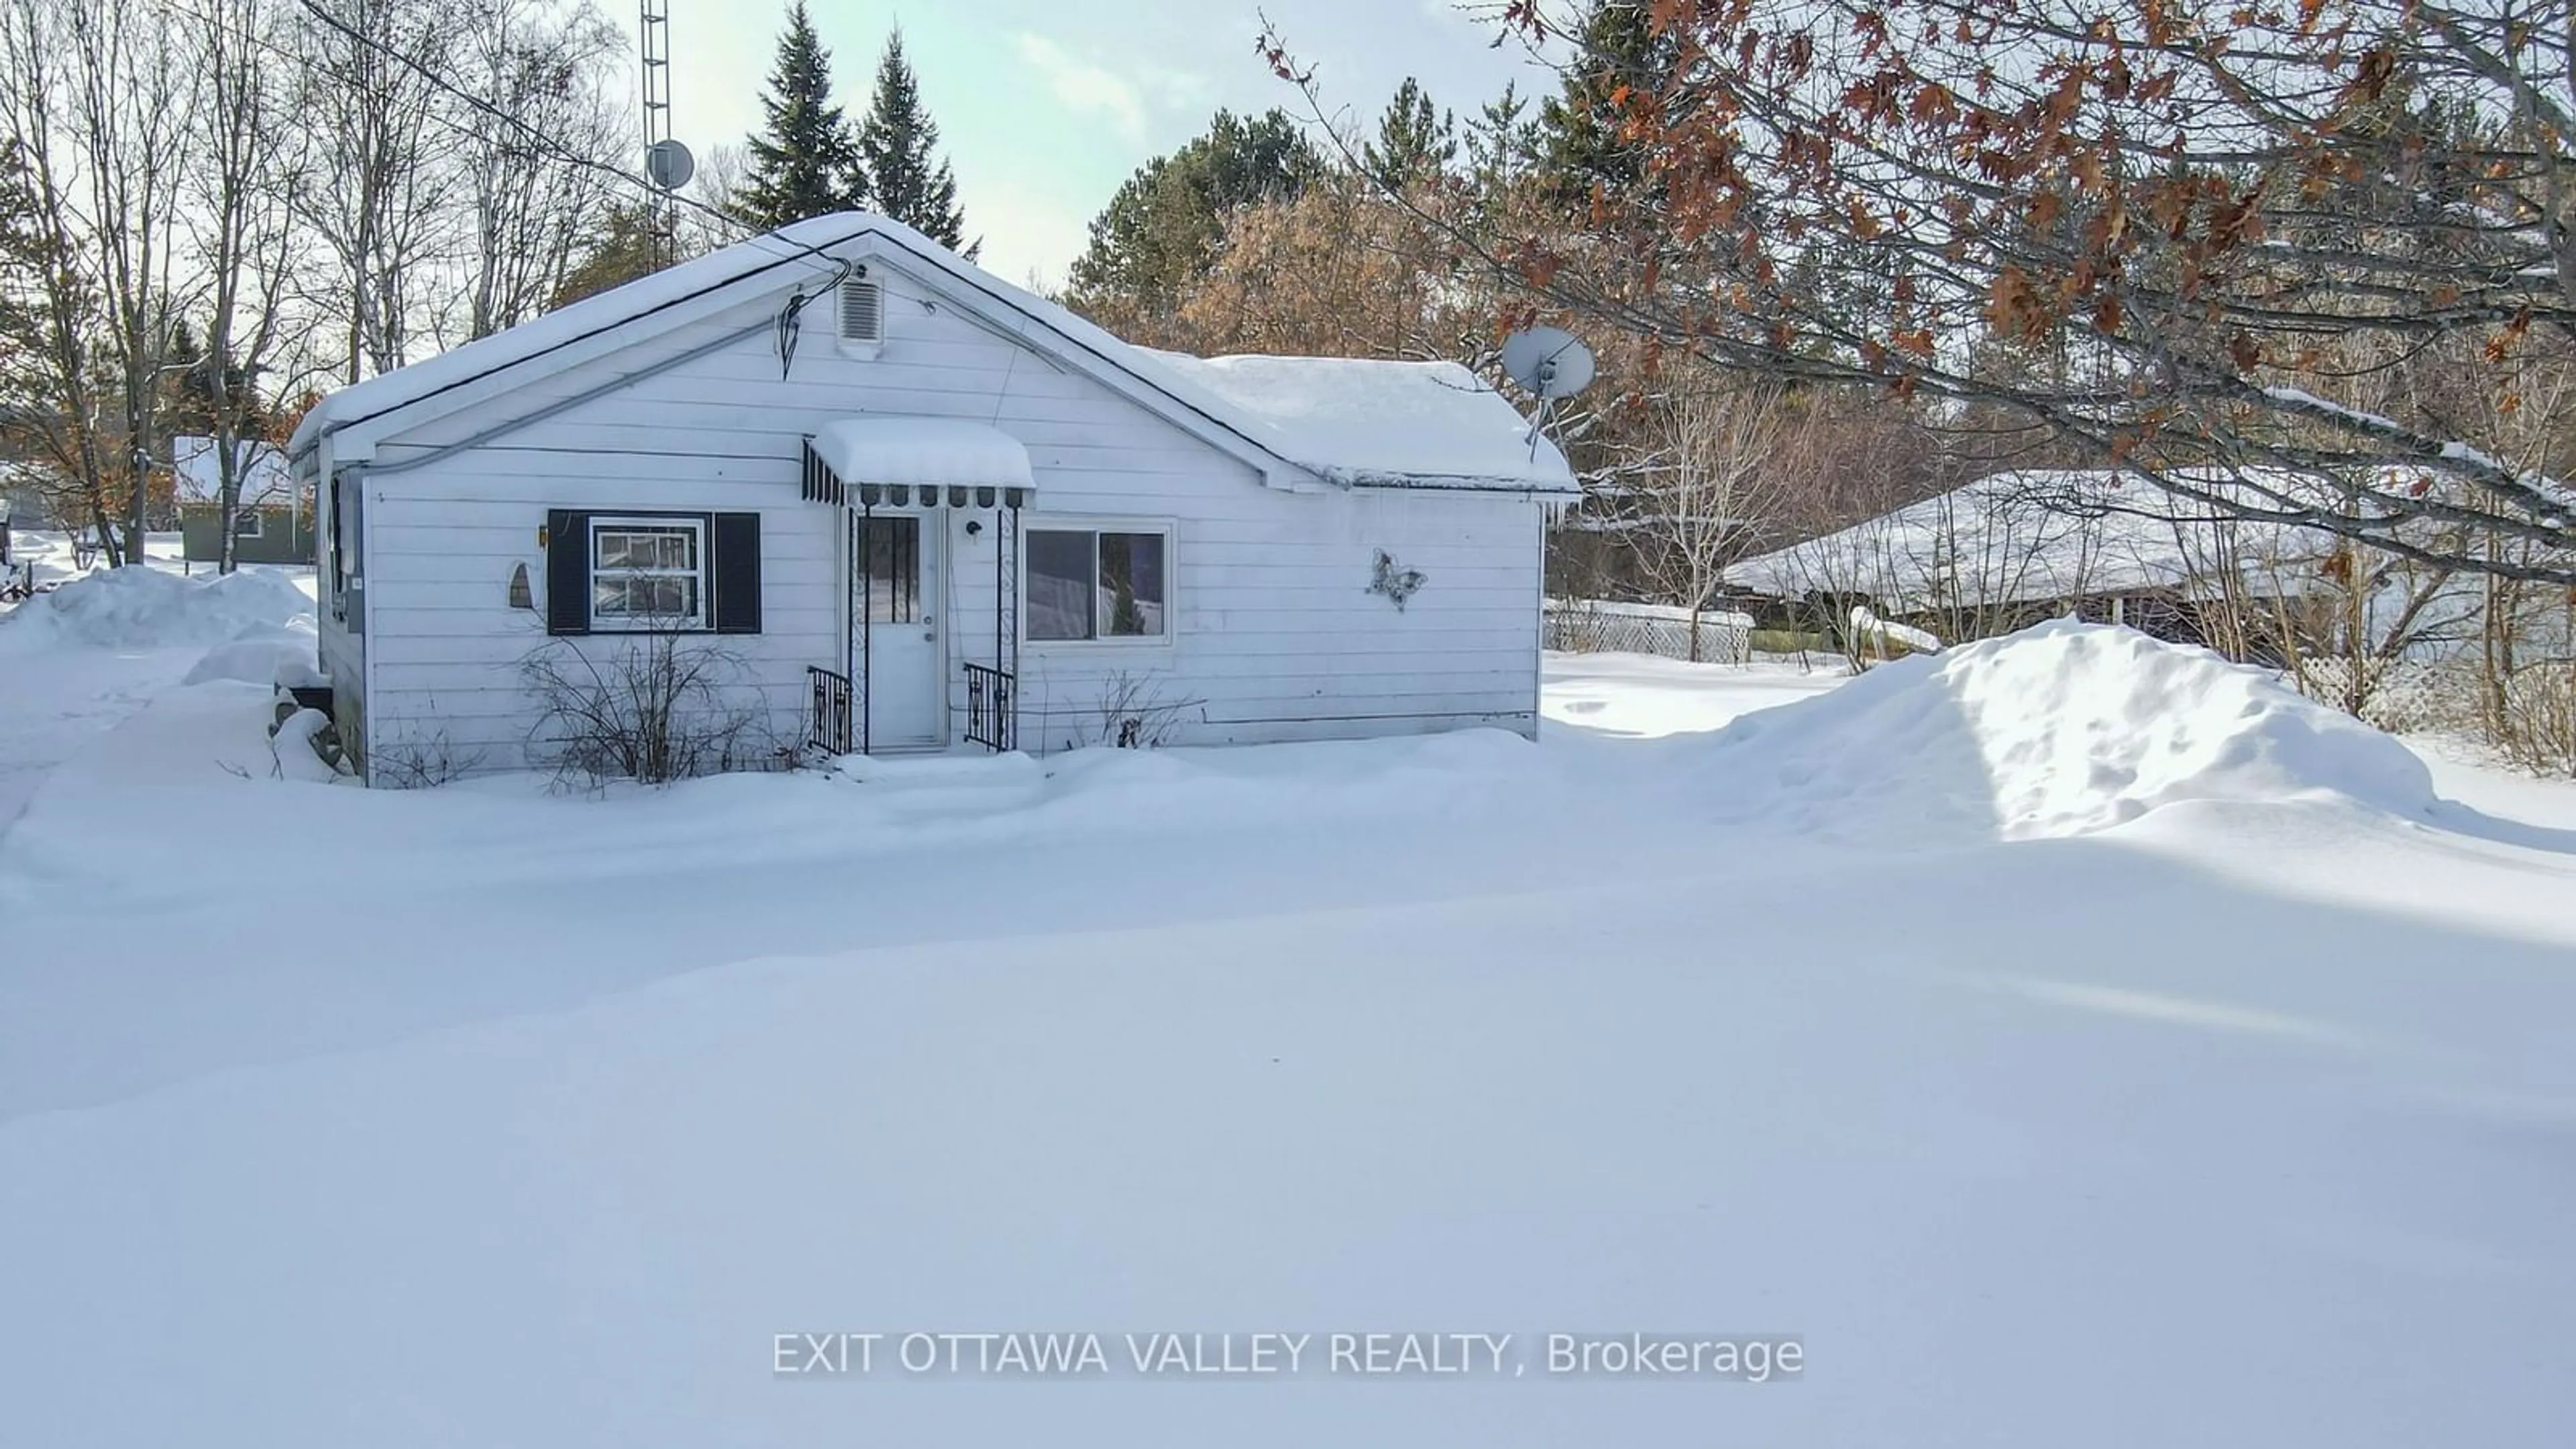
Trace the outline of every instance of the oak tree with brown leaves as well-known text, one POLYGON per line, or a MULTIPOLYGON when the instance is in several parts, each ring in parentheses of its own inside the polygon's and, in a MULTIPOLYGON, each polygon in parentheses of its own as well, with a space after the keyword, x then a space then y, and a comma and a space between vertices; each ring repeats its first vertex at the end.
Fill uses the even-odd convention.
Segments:
MULTIPOLYGON (((1604 4, 1642 13, 1670 59, 1652 74, 1592 88, 1605 121, 1641 161, 1652 185, 1592 188, 1574 230, 1462 240, 1541 309, 1573 313, 1719 365, 1787 381, 1868 382, 1960 421, 2023 431, 2230 514, 2310 525, 2409 558, 2508 577, 2576 585, 2576 491, 2562 481, 2576 451, 2576 415, 2550 411, 2576 358, 2576 6, 2388 0, 1969 0, 1510 0, 1503 23, 1540 42, 1582 31, 1604 4)), ((1275 37, 1264 48, 1285 76, 1301 72, 1275 37)))

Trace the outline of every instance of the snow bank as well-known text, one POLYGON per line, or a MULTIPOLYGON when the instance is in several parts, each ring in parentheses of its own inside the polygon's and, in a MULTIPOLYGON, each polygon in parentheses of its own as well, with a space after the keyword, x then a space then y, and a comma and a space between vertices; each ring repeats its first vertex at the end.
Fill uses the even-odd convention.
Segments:
POLYGON ((284 573, 248 569, 226 576, 187 578, 155 569, 124 568, 94 572, 37 597, 5 617, 5 638, 23 644, 42 637, 105 648, 128 649, 217 645, 244 638, 275 637, 280 630, 310 627, 312 602, 284 573))
POLYGON ((2167 804, 2190 800, 2281 801, 2338 797, 2396 814, 2421 814, 2436 798, 2425 766, 2399 742, 2205 650, 2169 645, 2129 629, 2055 621, 2007 637, 1883 666, 1826 696, 1749 716, 1716 737, 1709 761, 1728 793, 1728 815, 1845 839, 2061 837, 2114 827, 2167 804))
POLYGON ((275 628, 213 647, 181 678, 183 686, 226 680, 293 688, 318 687, 326 681, 318 668, 314 636, 291 628, 275 628))

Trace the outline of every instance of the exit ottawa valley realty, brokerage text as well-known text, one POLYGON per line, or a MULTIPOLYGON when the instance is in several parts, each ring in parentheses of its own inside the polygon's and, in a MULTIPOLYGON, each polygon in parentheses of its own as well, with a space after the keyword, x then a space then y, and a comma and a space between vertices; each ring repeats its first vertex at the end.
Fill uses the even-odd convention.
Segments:
POLYGON ((773 1373, 778 1377, 1213 1378, 1351 1377, 1692 1379, 1756 1383, 1796 1380, 1804 1374, 1804 1345, 1791 1335, 1377 1332, 1107 1333, 907 1331, 779 1333, 772 1340, 773 1373))

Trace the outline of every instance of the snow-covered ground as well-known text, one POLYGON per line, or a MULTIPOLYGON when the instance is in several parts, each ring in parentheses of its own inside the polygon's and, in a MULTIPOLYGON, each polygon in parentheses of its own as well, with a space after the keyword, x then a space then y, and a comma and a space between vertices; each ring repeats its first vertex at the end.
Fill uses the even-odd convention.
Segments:
MULTIPOLYGON (((2551 1445, 2575 1422, 2576 791, 2437 764, 2214 662, 2117 631, 2056 626, 1841 680, 1779 661, 1740 670, 1616 656, 1551 659, 1545 744, 1482 732, 1416 741, 901 764, 565 798, 510 778, 403 795, 268 780, 257 685, 134 675, 144 708, 65 724, 0 861, 0 1443, 127 1446, 1008 1444, 2551 1445), (1803 1371, 1762 1383, 1551 1374, 1547 1334, 1798 1340, 1803 1371), (1099 1333, 1105 1382, 907 1370, 903 1334, 1099 1333), (1312 1334, 1293 1376, 1137 1374, 1127 1334, 1312 1334), (1473 1373, 1376 1375, 1330 1356, 1332 1333, 1516 1335, 1444 1356, 1473 1373), (881 1333, 869 1373, 810 1373, 806 1334, 881 1333)), ((25 660, 50 658, 78 715, 91 643, 8 640, 11 711, 25 660)))
POLYGON ((39 586, 58 586, 91 573, 80 589, 55 588, 24 602, 0 603, 0 831, 16 818, 45 772, 162 692, 209 665, 248 678, 278 656, 313 657, 313 569, 254 566, 222 580, 205 570, 186 576, 179 534, 151 535, 146 542, 147 571, 81 570, 65 533, 22 530, 12 544, 18 561, 33 563, 39 586), (234 644, 224 658, 210 659, 210 646, 234 644))
MULTIPOLYGON (((79 566, 71 534, 61 530, 21 529, 14 531, 11 550, 13 564, 32 563, 35 581, 39 586, 61 583, 98 567, 95 561, 87 571, 79 566)), ((145 556, 155 567, 185 571, 183 534, 175 532, 147 534, 145 556)), ((0 602, 0 614, 5 614, 13 605, 0 602)))

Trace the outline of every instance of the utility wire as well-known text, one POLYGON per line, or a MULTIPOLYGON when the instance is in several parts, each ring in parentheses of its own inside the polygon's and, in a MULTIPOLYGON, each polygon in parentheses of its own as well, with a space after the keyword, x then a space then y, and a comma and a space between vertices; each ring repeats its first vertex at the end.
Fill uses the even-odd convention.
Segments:
MULTIPOLYGON (((570 149, 555 137, 454 84, 440 73, 356 30, 319 8, 312 0, 299 0, 300 7, 334 32, 405 67, 442 92, 499 121, 533 142, 542 153, 565 163, 601 173, 644 190, 649 196, 676 200, 749 235, 742 243, 777 259, 772 265, 800 263, 837 278, 847 274, 849 265, 819 254, 850 237, 840 236, 801 246, 773 237, 753 224, 718 208, 654 185, 649 179, 570 149)), ((221 28, 237 40, 297 66, 308 75, 336 85, 360 88, 361 83, 317 58, 236 25, 226 25, 209 17, 197 17, 221 28)), ((433 109, 423 116, 473 141, 498 146, 500 140, 433 109)), ((648 310, 658 311, 742 279, 735 275, 648 310)), ((489 369, 463 381, 470 382, 499 369, 489 369)), ((795 304, 811 300, 800 291, 795 304)))
MULTIPOLYGON (((502 122, 532 141, 549 156, 566 163, 598 171, 643 190, 650 198, 672 200, 747 234, 747 241, 776 256, 804 260, 804 254, 770 246, 763 229, 718 207, 660 187, 643 177, 616 165, 572 151, 557 138, 453 83, 438 71, 360 31, 325 11, 315 0, 297 0, 303 10, 336 33, 412 71, 440 91, 502 122)), ((352 84, 348 78, 323 69, 325 77, 343 84, 352 84)), ((318 70, 311 58, 298 55, 295 60, 318 70)), ((466 134, 488 142, 493 138, 466 129, 466 134)), ((265 41, 257 42, 273 50, 280 49, 265 41)))

